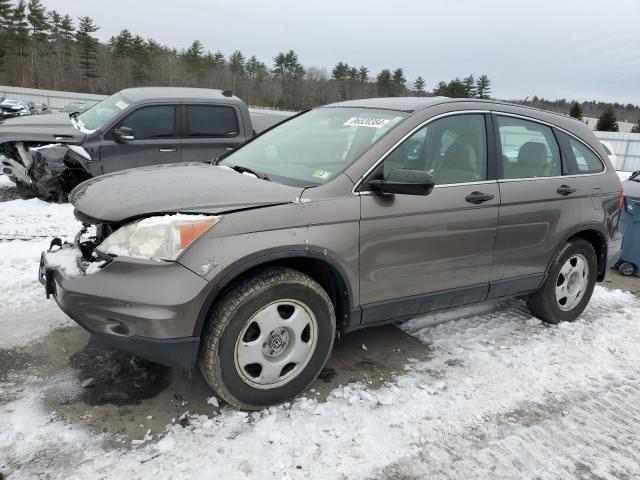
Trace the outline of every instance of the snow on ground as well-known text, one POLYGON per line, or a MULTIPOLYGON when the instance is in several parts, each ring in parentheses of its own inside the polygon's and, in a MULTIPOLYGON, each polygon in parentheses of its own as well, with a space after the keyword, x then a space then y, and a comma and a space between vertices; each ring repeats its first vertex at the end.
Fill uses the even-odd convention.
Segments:
POLYGON ((82 225, 73 217, 73 207, 67 203, 63 204, 49 203, 37 199, 23 200, 19 199, 0 203, 0 241, 19 239, 30 239, 39 238, 50 239, 56 236, 74 236, 82 225))
POLYGON ((358 383, 336 388, 325 402, 300 397, 295 403, 248 414, 225 406, 218 416, 191 416, 185 427, 172 423, 163 438, 140 439, 142 444, 128 449, 111 449, 104 447, 104 436, 64 422, 44 410, 40 399, 55 388, 77 389, 77 380, 66 378, 33 379, 17 393, 6 387, 4 393, 16 398, 0 410, 0 465, 7 465, 12 478, 31 478, 37 473, 74 478, 253 478, 257 479, 448 478, 575 478, 589 473, 594 478, 637 478, 640 473, 640 379, 640 328, 640 301, 630 294, 597 287, 592 302, 579 321, 554 327, 533 319, 522 303, 516 301, 460 311, 461 318, 431 316, 409 322, 402 327, 432 348, 432 359, 408 364, 405 373, 376 391, 358 383))
POLYGON ((43 288, 37 280, 38 267, 41 252, 48 249, 51 238, 58 236, 70 242, 82 225, 73 217, 73 207, 68 204, 53 204, 34 199, 30 200, 14 200, 0 203, 0 320, 2 324, 3 333, 0 337, 0 347, 10 347, 24 344, 45 336, 53 329, 70 323, 65 315, 42 315, 42 309, 50 306, 51 300, 46 300, 43 288))

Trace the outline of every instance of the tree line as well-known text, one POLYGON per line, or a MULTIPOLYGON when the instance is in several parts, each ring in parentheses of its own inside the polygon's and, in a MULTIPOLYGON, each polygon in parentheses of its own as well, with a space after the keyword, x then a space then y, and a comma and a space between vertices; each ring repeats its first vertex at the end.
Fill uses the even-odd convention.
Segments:
POLYGON ((280 108, 300 110, 339 100, 380 96, 435 95, 490 98, 490 79, 484 74, 476 80, 471 76, 437 84, 431 92, 427 90, 426 81, 420 76, 409 82, 402 68, 384 69, 373 75, 367 66, 352 66, 340 60, 331 70, 303 66, 294 50, 280 52, 268 63, 237 50, 228 55, 207 50, 200 40, 195 40, 188 48, 180 50, 162 45, 152 39, 146 39, 125 29, 102 44, 96 37, 99 27, 92 18, 86 16, 76 19, 55 10, 47 10, 40 0, 0 0, 0 83, 16 86, 108 94, 132 86, 162 85, 208 87, 231 90, 251 104, 280 108))
MULTIPOLYGON (((430 88, 422 76, 409 81, 402 67, 386 68, 373 74, 368 67, 340 61, 331 69, 303 66, 295 50, 279 52, 268 62, 237 50, 228 55, 218 51, 210 51, 197 39, 185 50, 164 46, 152 39, 146 39, 126 29, 102 43, 95 37, 100 28, 91 17, 84 16, 76 19, 55 10, 47 10, 39 0, 0 0, 0 84, 28 87, 107 94, 132 86, 189 86, 215 88, 231 90, 250 104, 275 108, 301 110, 336 101, 380 96, 433 95, 461 98, 491 98, 491 81, 487 75, 471 75, 437 83, 430 88)), ((593 111, 599 115, 610 107, 624 118, 640 116, 640 109, 634 105, 606 104, 599 102, 583 102, 580 107, 588 114, 593 111)), ((523 103, 568 114, 570 103, 565 100, 550 101, 536 97, 523 103)))

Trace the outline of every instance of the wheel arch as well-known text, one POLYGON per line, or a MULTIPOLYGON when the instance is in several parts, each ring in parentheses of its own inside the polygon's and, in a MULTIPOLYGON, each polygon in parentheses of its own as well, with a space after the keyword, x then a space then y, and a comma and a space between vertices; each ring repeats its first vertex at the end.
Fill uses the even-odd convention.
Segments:
POLYGON ((566 236, 554 252, 554 254, 550 260, 547 269, 547 274, 554 259, 564 244, 574 239, 582 239, 590 243, 593 247, 596 254, 598 265, 597 275, 596 280, 601 282, 604 278, 606 273, 607 257, 607 242, 606 237, 599 226, 593 225, 586 225, 576 229, 566 236))
POLYGON ((316 281, 324 288, 333 303, 336 315, 336 330, 341 331, 349 328, 354 321, 359 323, 359 318, 354 318, 353 311, 360 311, 352 306, 353 299, 352 288, 346 273, 340 264, 330 256, 317 252, 300 250, 272 253, 255 258, 241 263, 228 273, 218 282, 213 285, 200 310, 194 330, 194 336, 200 337, 210 311, 216 301, 238 282, 257 271, 270 267, 288 267, 300 271, 316 281))

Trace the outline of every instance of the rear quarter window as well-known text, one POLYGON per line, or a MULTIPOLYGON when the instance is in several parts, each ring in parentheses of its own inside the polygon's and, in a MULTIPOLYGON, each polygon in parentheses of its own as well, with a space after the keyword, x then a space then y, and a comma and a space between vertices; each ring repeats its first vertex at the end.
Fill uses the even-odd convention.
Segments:
POLYGON ((571 175, 602 173, 605 169, 604 162, 587 146, 579 140, 562 132, 557 132, 561 136, 564 149, 565 158, 567 169, 567 173, 571 175))

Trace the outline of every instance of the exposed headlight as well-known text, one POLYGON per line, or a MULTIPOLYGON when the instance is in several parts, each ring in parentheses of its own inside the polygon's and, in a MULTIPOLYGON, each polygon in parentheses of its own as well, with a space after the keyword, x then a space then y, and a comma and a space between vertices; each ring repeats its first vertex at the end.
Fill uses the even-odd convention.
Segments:
POLYGON ((206 231, 220 221, 223 217, 217 216, 176 214, 175 215, 155 216, 132 222, 122 227, 111 234, 97 247, 101 252, 119 256, 169 261, 174 260, 192 243, 206 231))

